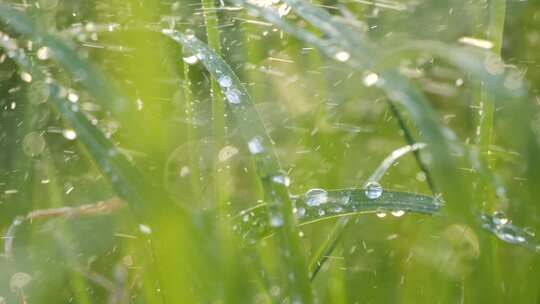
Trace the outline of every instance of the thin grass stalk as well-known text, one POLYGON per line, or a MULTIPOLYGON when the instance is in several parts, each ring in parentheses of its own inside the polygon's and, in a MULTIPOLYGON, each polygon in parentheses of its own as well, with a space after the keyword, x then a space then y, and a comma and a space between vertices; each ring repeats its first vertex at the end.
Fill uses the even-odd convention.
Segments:
MULTIPOLYGON (((229 198, 229 194, 226 185, 227 181, 230 176, 229 171, 225 165, 219 159, 219 151, 226 145, 227 128, 225 118, 225 103, 217 79, 211 77, 211 112, 213 147, 213 178, 212 178, 214 193, 213 198, 218 209, 219 217, 218 231, 221 242, 220 246, 223 254, 224 260, 221 272, 223 283, 223 297, 226 301, 231 303, 238 302, 236 286, 238 281, 237 275, 238 271, 234 252, 233 237, 230 230, 229 221, 227 217, 228 211, 227 202, 229 198)), ((215 0, 201 0, 202 5, 208 46, 219 56, 221 55, 221 46, 219 29, 219 20, 216 9, 215 0)))
MULTIPOLYGON (((492 142, 495 111, 495 95, 487 89, 485 85, 481 83, 479 86, 479 91, 477 104, 478 112, 477 142, 479 158, 486 164, 488 170, 493 170, 495 166, 494 159, 491 154, 490 146, 492 142)), ((503 41, 506 10, 506 0, 490 0, 488 12, 489 13, 486 39, 493 43, 492 52, 496 57, 502 57, 502 45, 503 41)), ((485 244, 487 248, 490 263, 491 267, 485 266, 487 272, 491 273, 492 286, 495 287, 502 278, 500 266, 498 244, 497 240, 492 238, 485 244)), ((494 192, 490 190, 486 181, 479 175, 477 175, 476 183, 477 187, 476 192, 478 195, 483 209, 489 212, 494 212, 497 207, 494 192)), ((503 298, 492 295, 491 299, 496 303, 500 303, 503 298)))

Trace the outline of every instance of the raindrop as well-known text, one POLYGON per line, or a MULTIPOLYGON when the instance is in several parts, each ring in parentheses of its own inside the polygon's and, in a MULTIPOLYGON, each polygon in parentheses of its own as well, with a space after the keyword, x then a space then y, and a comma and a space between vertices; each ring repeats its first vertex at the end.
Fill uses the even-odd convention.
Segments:
POLYGON ((387 214, 384 212, 377 212, 376 215, 378 218, 382 218, 386 217, 387 214))
POLYGON ((364 85, 368 87, 375 85, 379 80, 379 76, 375 73, 368 73, 368 74, 364 76, 363 81, 364 85))
POLYGON ((75 131, 71 129, 66 129, 62 131, 62 134, 66 139, 71 140, 75 140, 77 137, 77 135, 75 131))
POLYGON ((38 49, 36 54, 38 59, 42 60, 46 60, 50 58, 50 52, 48 47, 44 46, 38 49))
POLYGON ((328 193, 323 189, 315 188, 309 190, 305 193, 305 197, 306 197, 305 202, 308 206, 315 207, 313 206, 318 206, 327 202, 328 198, 328 193))
POLYGON ((227 89, 225 92, 225 96, 230 103, 233 104, 239 104, 241 101, 240 97, 240 93, 238 90, 234 89, 227 89))
POLYGON ((79 96, 76 94, 72 92, 70 92, 67 97, 69 101, 70 101, 74 103, 78 101, 79 100, 79 96))
POLYGON ((285 174, 277 174, 272 177, 272 181, 276 183, 281 184, 287 187, 290 185, 290 178, 285 174))
POLYGON ((150 227, 144 224, 139 224, 139 229, 141 233, 148 235, 152 233, 152 231, 150 227))
POLYGON ((381 185, 377 182, 373 181, 369 182, 365 185, 365 195, 370 199, 375 199, 379 198, 382 194, 383 193, 383 189, 381 185))
POLYGON ((392 211, 391 214, 395 217, 400 217, 404 215, 405 213, 405 211, 403 210, 395 210, 397 211, 392 211))
POLYGON ((283 218, 280 216, 276 216, 278 215, 271 217, 270 221, 270 225, 273 227, 281 227, 283 224, 283 218))
POLYGON ((336 59, 341 62, 345 62, 349 60, 350 58, 350 54, 348 52, 344 51, 340 51, 335 54, 335 59, 336 59))
POLYGON ((509 223, 509 221, 504 212, 498 211, 497 211, 493 213, 493 215, 492 219, 494 224, 498 226, 503 225, 505 225, 509 223))
POLYGON ((524 243, 526 242, 526 238, 517 231, 513 226, 504 225, 496 228, 494 232, 498 238, 506 242, 513 244, 517 244, 524 243))
POLYGON ((249 141, 248 144, 248 148, 251 154, 258 154, 263 152, 264 150, 262 143, 262 141, 260 137, 255 137, 249 141))
POLYGON ((192 65, 198 62, 198 57, 196 55, 193 55, 189 56, 183 57, 183 61, 188 64, 192 65))
POLYGON ((20 76, 22 80, 28 83, 32 82, 32 75, 26 72, 22 72, 20 76))
POLYGON ((221 76, 218 80, 219 85, 222 87, 227 88, 231 86, 232 85, 232 81, 230 77, 225 75, 223 76, 221 76))

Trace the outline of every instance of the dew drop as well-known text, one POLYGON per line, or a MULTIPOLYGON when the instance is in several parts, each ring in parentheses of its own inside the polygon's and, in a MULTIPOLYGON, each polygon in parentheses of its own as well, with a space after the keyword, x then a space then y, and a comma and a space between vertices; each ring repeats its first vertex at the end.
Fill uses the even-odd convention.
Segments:
POLYGON ((335 59, 336 59, 341 62, 345 62, 349 60, 350 58, 350 54, 348 52, 344 51, 340 51, 335 54, 335 59))
POLYGON ((251 154, 258 154, 263 152, 264 151, 264 147, 263 147, 261 138, 259 137, 255 137, 249 141, 248 144, 248 148, 251 154))
POLYGON ((497 211, 493 213, 493 215, 492 219, 494 224, 498 226, 505 225, 509 223, 509 221, 504 212, 498 211, 497 211))
POLYGON ((225 96, 229 102, 229 103, 234 104, 239 104, 241 100, 240 97, 240 93, 238 90, 228 88, 225 92, 225 96))
POLYGON ((379 80, 379 76, 375 73, 368 73, 367 76, 366 74, 362 80, 365 86, 369 87, 375 85, 379 80))
POLYGON ((272 216, 270 220, 270 225, 273 227, 281 227, 283 224, 283 218, 280 216, 272 216))
POLYGON ((66 139, 71 140, 75 140, 77 137, 77 135, 75 131, 71 129, 66 129, 62 131, 62 134, 66 139))
POLYGON ((38 59, 41 60, 46 60, 50 58, 50 52, 48 47, 44 46, 38 49, 36 54, 38 59))
POLYGON ((232 85, 232 81, 230 77, 225 75, 223 76, 221 76, 218 80, 218 82, 221 87, 228 88, 232 85))
POLYGON ((377 182, 371 181, 373 182, 368 182, 365 186, 365 195, 370 199, 375 199, 379 198, 382 194, 383 193, 383 189, 381 185, 377 182))
POLYGON ((20 76, 22 80, 28 83, 32 82, 32 75, 26 72, 22 72, 20 76))
POLYGON ((141 233, 148 235, 152 233, 152 231, 150 227, 144 224, 139 224, 139 229, 141 233))
POLYGON ((305 202, 308 206, 315 207, 313 206, 318 206, 327 202, 328 198, 328 192, 323 189, 317 188, 316 188, 308 190, 305 194, 305 198, 306 197, 305 202))
POLYGON ((515 227, 503 225, 496 228, 494 232, 498 238, 506 242, 513 244, 517 244, 524 243, 526 242, 526 238, 513 228, 515 227))
POLYGON ((395 217, 400 217, 404 215, 405 213, 405 211, 403 210, 395 210, 397 211, 392 211, 391 214, 395 217))
POLYGON ((272 177, 272 181, 276 183, 281 184, 287 187, 290 185, 290 177, 285 174, 277 174, 272 177))
POLYGON ((198 62, 198 57, 196 55, 193 55, 189 56, 183 57, 183 61, 188 64, 192 65, 198 62))
POLYGON ((79 96, 76 94, 72 92, 70 92, 69 94, 68 92, 67 99, 70 101, 74 103, 78 101, 79 100, 79 96))

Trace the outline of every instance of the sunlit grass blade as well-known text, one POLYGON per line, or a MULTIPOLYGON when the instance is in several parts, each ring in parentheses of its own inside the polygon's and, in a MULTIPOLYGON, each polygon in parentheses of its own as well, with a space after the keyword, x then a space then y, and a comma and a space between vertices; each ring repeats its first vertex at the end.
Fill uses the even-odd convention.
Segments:
MULTIPOLYGON (((341 189, 337 190, 325 190, 315 196, 305 195, 298 197, 295 201, 295 214, 299 227, 331 219, 371 213, 393 213, 398 217, 406 213, 415 213, 431 215, 439 213, 441 208, 444 204, 439 198, 419 194, 388 190, 384 190, 379 198, 369 198, 366 194, 366 189, 341 189)), ((236 228, 243 237, 247 244, 253 243, 260 239, 274 234, 269 223, 264 220, 266 214, 265 203, 243 211, 235 217, 236 228)))
POLYGON ((285 270, 292 273, 283 275, 289 283, 292 301, 299 300, 306 302, 312 302, 311 290, 309 283, 306 261, 300 244, 287 188, 288 178, 281 168, 279 160, 273 147, 274 143, 269 136, 263 123, 252 101, 243 85, 227 63, 216 54, 206 45, 196 38, 180 33, 164 29, 163 33, 181 44, 195 54, 217 81, 228 104, 228 108, 235 118, 238 126, 246 142, 247 149, 253 156, 256 162, 256 169, 264 189, 264 199, 268 203, 269 217, 268 221, 277 233, 280 244, 279 254, 284 263, 285 270))

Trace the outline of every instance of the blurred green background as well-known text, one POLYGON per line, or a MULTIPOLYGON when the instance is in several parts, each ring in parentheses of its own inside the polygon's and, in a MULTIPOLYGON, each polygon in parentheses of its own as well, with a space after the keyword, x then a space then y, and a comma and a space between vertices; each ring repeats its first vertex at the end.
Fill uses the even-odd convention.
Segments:
MULTIPOLYGON (((280 243, 271 237, 246 248, 235 236, 229 235, 229 217, 260 202, 264 191, 253 170, 254 163, 238 127, 243 122, 226 111, 222 123, 213 118, 223 100, 205 67, 187 50, 158 33, 140 29, 144 26, 189 30, 216 50, 207 36, 217 35, 221 54, 247 88, 272 140, 284 171, 290 176, 290 194, 301 194, 312 188, 336 189, 361 188, 386 155, 407 144, 382 92, 375 87, 362 86, 363 73, 325 56, 310 45, 283 32, 280 28, 229 3, 189 1, 90 1, 27 0, 0 2, 23 12, 40 30, 56 36, 83 58, 97 67, 128 101, 118 112, 109 109, 116 100, 98 100, 81 84, 82 80, 51 60, 32 59, 42 65, 76 97, 68 97, 105 136, 159 193, 145 196, 145 213, 156 211, 150 218, 164 226, 156 231, 128 207, 107 214, 72 219, 64 216, 22 224, 13 240, 13 258, 0 257, 0 303, 294 303, 278 257, 280 243), (141 224, 150 226, 158 241, 147 241, 141 224), (152 242, 162 243, 168 253, 157 257, 152 242), (156 262, 168 271, 156 275, 156 262), (181 205, 183 215, 175 218, 175 207, 181 205), (207 22, 217 17, 210 31, 207 22), (169 278, 166 284, 156 278, 169 278)), ((311 286, 316 303, 535 303, 540 301, 538 254, 533 251, 500 241, 475 221, 479 211, 503 210, 516 225, 538 233, 540 219, 533 185, 540 183, 527 174, 531 162, 518 140, 539 144, 540 118, 535 111, 527 117, 505 115, 505 106, 496 106, 489 150, 493 172, 506 186, 507 202, 492 198, 492 206, 483 206, 481 201, 453 201, 464 217, 413 215, 380 218, 372 214, 355 215, 311 286), (512 130, 514 122, 529 118, 536 138, 512 130)), ((14 218, 39 209, 95 203, 119 196, 67 122, 49 103, 40 82, 20 79, 24 71, 0 49, 0 229, 5 236, 14 218)), ((499 1, 429 0, 367 1, 313 1, 333 14, 344 16, 384 51, 388 45, 417 40, 434 40, 456 45, 461 37, 489 38, 490 7, 499 1)), ((427 97, 430 105, 466 146, 474 146, 477 140, 479 84, 465 72, 421 50, 393 61, 427 97)), ((539 108, 540 2, 511 0, 506 2, 502 56, 508 70, 524 75, 531 110, 539 108)), ((381 180, 383 188, 431 195, 425 176, 411 154, 399 160, 381 180)), ((309 260, 326 239, 336 220, 332 219, 300 227, 300 240, 305 255, 309 260)), ((3 19, 0 30, 19 40, 19 46, 39 59, 39 41, 20 35, 3 19)), ((459 166, 455 171, 468 184, 478 175, 472 165, 459 166)), ((315 32, 314 27, 291 12, 281 18, 315 32)), ((461 197, 493 196, 477 185, 461 197)), ((403 110, 407 125, 414 129, 415 121, 403 110)))

